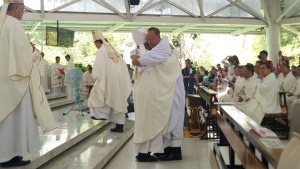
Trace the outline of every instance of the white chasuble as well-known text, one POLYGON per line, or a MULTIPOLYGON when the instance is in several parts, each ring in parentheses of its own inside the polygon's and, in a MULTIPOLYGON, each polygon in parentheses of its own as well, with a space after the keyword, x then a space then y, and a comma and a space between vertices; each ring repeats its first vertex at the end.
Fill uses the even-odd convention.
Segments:
POLYGON ((88 102, 88 108, 100 108, 105 106, 109 106, 113 109, 115 113, 127 113, 127 105, 128 107, 127 98, 129 97, 132 87, 132 86, 127 66, 122 57, 117 61, 116 61, 108 55, 108 51, 104 44, 99 48, 96 54, 96 58, 93 66, 93 70, 92 74, 95 81, 94 87, 92 88, 88 102))

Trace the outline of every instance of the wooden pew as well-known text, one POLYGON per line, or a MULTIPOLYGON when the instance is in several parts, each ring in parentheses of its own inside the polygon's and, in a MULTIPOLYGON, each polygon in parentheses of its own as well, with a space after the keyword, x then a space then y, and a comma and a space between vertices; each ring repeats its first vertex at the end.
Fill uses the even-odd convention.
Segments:
POLYGON ((289 130, 288 113, 288 108, 286 98, 286 92, 279 92, 279 100, 282 111, 282 113, 276 114, 265 114, 265 116, 263 120, 262 125, 268 127, 270 126, 272 131, 276 132, 279 131, 283 131, 284 133, 283 137, 281 137, 279 138, 288 139, 289 137, 289 130), (280 126, 276 125, 276 122, 283 123, 283 128, 280 126))
POLYGON ((203 86, 199 86, 198 89, 198 94, 201 98, 200 102, 202 109, 202 114, 205 119, 205 124, 206 134, 205 134, 200 138, 203 139, 219 139, 218 128, 216 122, 216 117, 218 109, 218 106, 214 104, 214 102, 218 102, 216 95, 218 93, 208 88, 203 86))
POLYGON ((275 169, 277 167, 282 150, 280 149, 272 149, 265 146, 259 141, 260 136, 254 131, 251 128, 248 124, 249 122, 252 124, 259 125, 256 123, 242 112, 237 109, 233 106, 229 105, 221 105, 220 108, 220 113, 217 114, 217 123, 220 128, 221 132, 220 137, 220 141, 219 145, 229 145, 230 155, 229 153, 230 162, 229 166, 235 166, 235 158, 234 154, 236 154, 242 164, 244 168, 253 168, 264 169, 268 168, 268 164, 272 165, 275 169), (255 150, 259 151, 261 155, 261 161, 255 154, 255 150), (249 141, 249 145, 245 144, 244 138, 249 141))
POLYGON ((189 109, 191 114, 190 115, 188 124, 188 128, 187 133, 188 131, 189 136, 197 137, 201 137, 204 133, 204 128, 202 124, 202 120, 199 113, 200 113, 201 109, 200 102, 200 96, 196 95, 189 94, 187 95, 188 101, 188 105, 187 103, 188 109, 189 109))

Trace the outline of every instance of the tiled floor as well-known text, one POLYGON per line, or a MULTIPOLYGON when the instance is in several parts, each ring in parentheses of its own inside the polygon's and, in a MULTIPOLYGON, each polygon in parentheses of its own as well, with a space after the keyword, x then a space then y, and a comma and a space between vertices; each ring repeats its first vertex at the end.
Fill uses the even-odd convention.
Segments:
POLYGON ((199 138, 184 138, 184 142, 182 147, 183 159, 184 160, 178 161, 163 162, 159 162, 145 163, 137 162, 134 156, 134 146, 132 142, 132 139, 127 142, 124 146, 108 163, 103 169, 211 169, 209 159, 209 149, 211 146, 212 141, 207 141, 199 140, 199 138))

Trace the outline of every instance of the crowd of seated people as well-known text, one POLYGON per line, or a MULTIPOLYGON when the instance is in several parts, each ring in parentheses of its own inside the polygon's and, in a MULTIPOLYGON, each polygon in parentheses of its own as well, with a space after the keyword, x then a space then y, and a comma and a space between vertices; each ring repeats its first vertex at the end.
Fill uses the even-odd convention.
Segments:
MULTIPOLYGON (((286 92, 288 111, 289 113, 288 118, 292 126, 293 120, 299 117, 300 105, 300 65, 292 66, 290 64, 291 57, 284 57, 280 51, 279 56, 278 65, 275 67, 272 61, 268 59, 268 52, 264 50, 258 54, 258 59, 254 64, 248 63, 245 65, 239 65, 239 58, 235 55, 226 57, 222 60, 223 68, 219 63, 209 71, 206 70, 202 67, 189 76, 190 80, 186 83, 188 87, 190 81, 194 81, 191 85, 195 86, 194 90, 188 90, 189 93, 196 94, 196 86, 206 86, 220 93, 220 89, 227 89, 224 95, 219 97, 219 101, 224 102, 233 102, 235 106, 255 121, 260 124, 266 114, 278 114, 282 112, 279 100, 279 92, 282 91, 286 92)), ((188 66, 192 68, 192 64, 188 66)), ((193 89, 190 85, 189 89, 193 89)))

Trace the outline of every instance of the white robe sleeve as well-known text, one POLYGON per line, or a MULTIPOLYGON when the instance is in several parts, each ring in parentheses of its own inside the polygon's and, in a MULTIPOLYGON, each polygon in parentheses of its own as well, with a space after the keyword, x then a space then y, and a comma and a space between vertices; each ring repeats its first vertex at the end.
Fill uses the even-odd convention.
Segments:
POLYGON ((169 41, 167 41, 163 39, 151 50, 146 53, 144 57, 139 58, 139 63, 140 61, 141 66, 151 66, 156 65, 163 62, 167 60, 172 53, 172 50, 168 42, 169 41))

